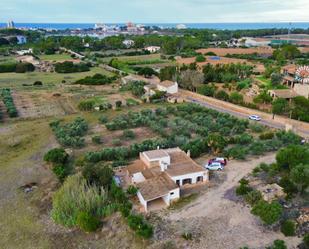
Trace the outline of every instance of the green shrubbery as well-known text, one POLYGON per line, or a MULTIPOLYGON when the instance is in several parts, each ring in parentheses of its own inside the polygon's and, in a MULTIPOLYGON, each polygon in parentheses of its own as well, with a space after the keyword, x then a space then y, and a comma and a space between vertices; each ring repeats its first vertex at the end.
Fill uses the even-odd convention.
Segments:
POLYGON ((95 101, 93 100, 83 100, 78 104, 78 108, 83 111, 92 111, 94 109, 95 101))
POLYGON ((35 70, 35 66, 34 68, 33 64, 26 62, 21 62, 17 63, 8 63, 0 64, 0 73, 13 72, 20 73, 31 72, 35 70))
POLYGON ((18 115, 18 113, 14 103, 13 98, 11 94, 11 90, 9 89, 2 89, 1 93, 1 97, 6 107, 8 113, 10 117, 17 117, 18 115))
POLYGON ((143 216, 139 215, 130 214, 127 219, 129 227, 133 230, 140 236, 144 238, 148 238, 152 237, 153 233, 153 229, 152 226, 145 222, 143 216))
POLYGON ((278 221, 280 218, 282 214, 283 210, 282 206, 279 203, 275 201, 271 203, 269 203, 263 200, 260 200, 254 205, 251 211, 253 214, 259 216, 264 223, 268 225, 270 225, 278 221))
POLYGON ((84 139, 82 138, 86 133, 88 129, 88 125, 86 121, 82 118, 78 117, 71 123, 66 124, 62 125, 61 126, 60 121, 57 121, 50 123, 50 126, 54 132, 57 139, 60 144, 64 146, 75 147, 79 148, 84 146, 84 139))
POLYGON ((109 77, 105 75, 100 74, 96 74, 92 76, 87 76, 84 78, 76 81, 75 84, 90 85, 103 85, 112 83, 115 79, 116 81, 116 77, 109 77))
POLYGON ((55 71, 58 73, 68 73, 83 72, 88 71, 90 70, 89 65, 88 65, 84 63, 74 64, 74 63, 70 61, 66 61, 61 63, 56 63, 55 66, 55 71))
POLYGON ((68 176, 70 172, 70 168, 68 162, 69 155, 67 154, 63 148, 56 148, 49 150, 44 156, 44 160, 52 164, 52 170, 59 180, 62 181, 68 176))
POLYGON ((292 220, 285 220, 281 225, 281 232, 286 236, 294 236, 295 234, 295 222, 292 220))
POLYGON ((99 227, 100 223, 99 219, 96 217, 86 212, 81 211, 77 216, 76 223, 79 228, 86 232, 92 232, 96 230, 99 227))

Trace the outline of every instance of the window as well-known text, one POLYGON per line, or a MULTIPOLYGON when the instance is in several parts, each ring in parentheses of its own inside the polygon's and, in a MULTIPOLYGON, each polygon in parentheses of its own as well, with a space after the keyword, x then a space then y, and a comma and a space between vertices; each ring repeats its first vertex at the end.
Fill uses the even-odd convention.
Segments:
POLYGON ((174 195, 174 192, 171 192, 170 195, 174 195))

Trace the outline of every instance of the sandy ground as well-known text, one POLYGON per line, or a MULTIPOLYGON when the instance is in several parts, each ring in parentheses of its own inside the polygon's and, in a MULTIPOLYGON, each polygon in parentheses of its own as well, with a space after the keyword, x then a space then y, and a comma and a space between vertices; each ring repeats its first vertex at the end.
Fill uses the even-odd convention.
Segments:
POLYGON ((238 201, 234 193, 234 189, 238 185, 238 181, 252 171, 259 163, 263 162, 270 163, 275 161, 275 154, 269 154, 259 158, 254 158, 249 161, 231 161, 221 174, 226 174, 226 179, 220 186, 208 188, 209 190, 183 209, 170 213, 167 219, 181 227, 194 230, 193 234, 197 232, 200 233, 198 243, 191 244, 190 248, 238 248, 246 245, 252 248, 264 248, 276 239, 280 239, 285 240, 289 248, 296 248, 300 241, 298 238, 290 238, 286 239, 281 233, 268 230, 260 223, 259 219, 252 215, 249 207, 238 201))

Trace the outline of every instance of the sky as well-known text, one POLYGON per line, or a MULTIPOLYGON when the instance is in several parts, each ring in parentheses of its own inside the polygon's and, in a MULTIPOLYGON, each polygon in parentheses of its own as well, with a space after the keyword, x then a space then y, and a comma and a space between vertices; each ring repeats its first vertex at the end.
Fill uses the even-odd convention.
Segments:
POLYGON ((13 19, 15 22, 62 23, 107 23, 128 22, 128 21, 144 23, 205 23, 228 22, 301 22, 309 21, 309 0, 0 0, 0 22, 6 22, 13 19))

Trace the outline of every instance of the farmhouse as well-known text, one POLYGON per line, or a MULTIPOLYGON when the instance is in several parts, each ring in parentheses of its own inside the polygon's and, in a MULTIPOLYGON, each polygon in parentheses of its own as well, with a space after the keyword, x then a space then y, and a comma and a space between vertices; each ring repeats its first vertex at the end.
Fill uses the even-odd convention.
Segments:
POLYGON ((169 94, 174 94, 178 92, 178 83, 176 82, 171 81, 167 80, 166 80, 164 81, 163 81, 159 83, 158 83, 157 88, 160 92, 161 91, 165 92, 169 94))
POLYGON ((126 175, 130 183, 134 185, 139 189, 137 195, 139 200, 146 212, 168 206, 180 197, 180 189, 185 186, 208 182, 209 178, 207 170, 193 161, 190 157, 190 152, 186 153, 179 148, 172 148, 168 149, 160 149, 142 152, 140 154, 140 159, 135 161, 130 165, 126 167, 126 175))
POLYGON ((149 53, 154 53, 158 52, 161 48, 158 46, 148 46, 147 48, 146 46, 144 50, 151 52, 149 53))

